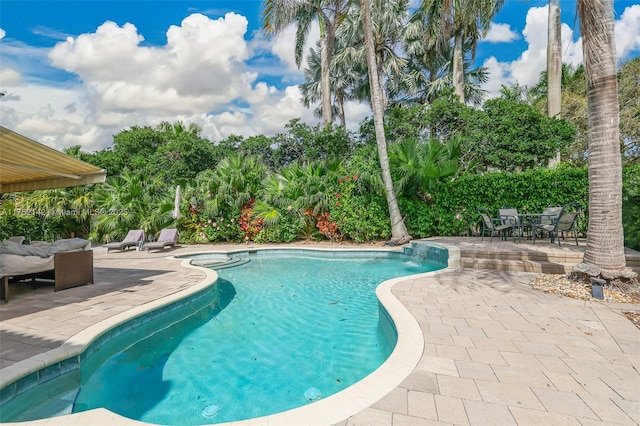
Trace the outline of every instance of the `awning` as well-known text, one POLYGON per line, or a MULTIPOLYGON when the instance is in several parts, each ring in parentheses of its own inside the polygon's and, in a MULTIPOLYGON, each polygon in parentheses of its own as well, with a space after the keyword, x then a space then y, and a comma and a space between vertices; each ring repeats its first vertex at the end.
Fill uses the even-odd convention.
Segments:
POLYGON ((0 193, 46 189, 76 186, 104 182, 106 175, 106 170, 100 168, 74 158, 61 152, 46 146, 1 126, 0 127, 0 193))

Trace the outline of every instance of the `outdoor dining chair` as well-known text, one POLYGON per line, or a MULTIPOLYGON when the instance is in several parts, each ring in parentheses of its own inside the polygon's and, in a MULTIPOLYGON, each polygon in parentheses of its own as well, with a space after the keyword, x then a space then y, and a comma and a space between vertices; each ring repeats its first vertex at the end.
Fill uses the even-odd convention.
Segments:
POLYGON ((520 219, 519 213, 517 208, 513 207, 503 207, 498 209, 498 213, 499 217, 502 221, 502 224, 510 224, 514 226, 514 232, 517 232, 519 241, 521 240, 523 234, 522 223, 520 219))
MULTIPOLYGON (((582 208, 579 203, 570 203, 563 206, 563 212, 559 219, 558 226, 558 231, 564 240, 564 232, 573 232, 574 237, 576 245, 578 245, 577 230, 577 224, 576 226, 577 219, 581 212, 582 208)), ((558 243, 560 246, 560 238, 558 238, 558 243)))
POLYGON ((512 222, 509 221, 503 222, 503 219, 499 218, 492 218, 489 212, 486 208, 480 207, 477 209, 482 219, 482 242, 486 231, 489 231, 490 237, 490 242, 492 242, 493 236, 497 233, 498 235, 502 234, 502 239, 506 241, 507 231, 512 229, 514 240, 515 242, 515 233, 516 225, 512 222))
POLYGON ((549 206, 539 216, 533 224, 532 231, 532 240, 535 244, 537 230, 540 230, 548 233, 552 244, 557 237, 559 241, 559 230, 558 228, 559 220, 563 213, 563 206, 549 206))

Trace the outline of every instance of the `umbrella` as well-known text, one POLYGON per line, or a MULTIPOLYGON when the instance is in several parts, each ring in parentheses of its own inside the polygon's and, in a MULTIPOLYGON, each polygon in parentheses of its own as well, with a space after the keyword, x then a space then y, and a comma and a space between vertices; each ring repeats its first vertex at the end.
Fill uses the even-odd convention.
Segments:
POLYGON ((176 188, 176 193, 175 197, 173 214, 173 218, 178 219, 180 216, 180 201, 181 189, 179 185, 176 188))

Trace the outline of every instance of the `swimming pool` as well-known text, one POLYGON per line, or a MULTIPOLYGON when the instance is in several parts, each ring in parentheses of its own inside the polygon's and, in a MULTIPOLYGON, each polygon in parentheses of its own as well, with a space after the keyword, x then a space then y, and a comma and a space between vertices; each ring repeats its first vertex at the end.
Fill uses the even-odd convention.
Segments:
POLYGON ((215 307, 208 306, 194 313, 185 321, 164 326, 163 330, 137 343, 128 342, 127 349, 103 363, 99 356, 90 358, 81 369, 82 385, 79 391, 68 390, 67 400, 74 400, 74 411, 103 406, 132 418, 155 423, 190 424, 221 422, 259 416, 288 409, 337 392, 364 377, 380 365, 393 349, 392 327, 383 314, 378 321, 379 308, 373 290, 379 283, 390 277, 413 274, 444 267, 440 264, 425 266, 430 262, 419 262, 400 253, 374 252, 304 256, 309 267, 301 267, 301 254, 276 250, 272 252, 245 252, 233 256, 251 258, 251 262, 241 267, 219 271, 220 299, 215 307), (267 287, 265 279, 279 276, 278 271, 296 272, 297 287, 277 279, 267 287), (296 327, 302 330, 302 336, 283 343, 296 327), (206 334, 208 326, 226 331, 222 336, 206 334), (238 366, 227 365, 227 360, 245 360, 238 366), (359 333, 366 335, 369 341, 359 341, 354 337, 359 333), (218 355, 203 360, 202 353, 218 355), (260 375, 268 377, 262 383, 255 379, 260 375), (118 376, 133 379, 120 381, 112 380, 118 376), (360 293, 367 294, 361 301, 355 297, 360 293), (235 312, 242 304, 250 309, 235 312), (194 373, 185 380, 184 370, 194 373), (338 281, 350 283, 345 290, 338 281), (275 318, 268 316, 273 313, 286 314, 275 318), (357 358, 359 354, 376 355, 357 358), (341 358, 356 362, 346 364, 341 358), (239 394, 228 390, 240 389, 239 394), (179 417, 169 417, 177 412, 179 417))

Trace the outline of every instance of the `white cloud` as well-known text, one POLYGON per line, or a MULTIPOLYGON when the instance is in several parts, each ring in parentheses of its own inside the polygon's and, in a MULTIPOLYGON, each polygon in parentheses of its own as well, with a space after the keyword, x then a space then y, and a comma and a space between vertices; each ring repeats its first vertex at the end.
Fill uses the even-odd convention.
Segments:
POLYGON ((6 35, 6 31, 4 29, 0 28, 0 40, 4 38, 6 35))
MULTIPOLYGON (((300 93, 296 85, 280 89, 258 80, 258 74, 246 62, 267 51, 275 53, 292 75, 301 71, 289 69, 293 61, 293 34, 287 31, 268 44, 264 39, 249 43, 245 38, 248 24, 246 17, 228 12, 223 18, 212 19, 200 14, 193 14, 185 18, 179 26, 171 26, 167 31, 167 44, 162 46, 144 46, 144 37, 132 23, 120 26, 107 20, 92 33, 85 33, 57 44, 47 53, 52 66, 78 76, 78 82, 57 88, 20 80, 20 72, 7 68, 0 69, 3 85, 13 96, 1 103, 2 124, 58 149, 80 143, 85 150, 100 149, 111 145, 113 135, 130 126, 154 126, 163 121, 196 123, 203 127, 202 135, 216 141, 233 134, 248 136, 281 132, 290 119, 298 117, 313 125, 319 121, 299 103, 300 93)), ((308 43, 315 43, 318 35, 312 31, 308 43)))
POLYGON ((489 30, 486 36, 482 41, 490 42, 495 43, 506 42, 510 42, 518 39, 519 37, 518 33, 512 30, 509 24, 505 24, 491 23, 489 30))
MULTIPOLYGON (((296 25, 290 25, 286 29, 276 36, 275 36, 271 45, 271 52, 283 62, 287 65, 288 71, 297 71, 298 69, 295 60, 295 43, 296 25)), ((310 48, 315 48, 320 36, 318 24, 315 24, 311 26, 303 51, 304 55, 300 68, 302 71, 306 66, 306 57, 307 53, 310 48)))
POLYGON ((640 50, 640 5, 631 5, 633 6, 627 7, 621 16, 620 20, 616 22, 615 31, 616 52, 618 59, 625 59, 631 52, 640 50))
POLYGON ((128 23, 121 27, 109 21, 100 26, 95 33, 82 35, 58 44, 51 50, 49 57, 54 65, 80 76, 99 96, 104 107, 125 111, 129 110, 156 109, 160 111, 183 112, 213 108, 216 104, 228 102, 244 93, 251 90, 250 85, 256 75, 246 72, 244 61, 249 57, 247 45, 243 37, 248 23, 245 17, 230 12, 223 18, 212 20, 200 14, 193 14, 183 20, 180 26, 171 26, 167 32, 167 45, 160 48, 139 46, 144 39, 138 32, 135 26, 128 23))
MULTIPOLYGON (((490 72, 489 81, 482 87, 488 91, 489 97, 498 96, 501 85, 509 86, 517 83, 523 86, 533 86, 539 81, 540 73, 546 69, 547 27, 548 7, 530 7, 526 17, 526 25, 522 33, 528 46, 517 59, 511 62, 500 62, 494 57, 487 58, 483 64, 490 72)), ((618 59, 625 58, 631 53, 640 49, 640 5, 633 5, 626 8, 619 19, 615 21, 616 52, 618 59)), ((582 63, 583 59, 582 40, 581 36, 574 41, 574 31, 564 22, 561 26, 562 50, 562 59, 564 63, 576 66, 582 63)))
POLYGON ((495 97, 499 95, 500 90, 503 85, 509 87, 515 84, 511 75, 511 69, 509 64, 500 62, 493 56, 484 61, 483 65, 487 70, 490 77, 488 81, 483 85, 483 89, 487 91, 489 97, 495 97))
POLYGON ((21 83, 22 77, 20 73, 11 68, 0 68, 0 83, 3 87, 10 86, 14 86, 21 83))
MULTIPOLYGON (((523 31, 523 35, 528 47, 521 55, 518 59, 511 63, 511 73, 513 80, 521 85, 528 86, 534 85, 539 79, 540 73, 546 69, 547 30, 548 28, 548 7, 542 7, 536 8, 534 7, 529 9, 526 19, 526 25, 523 31)), ((561 26, 562 50, 563 62, 575 65, 579 64, 582 60, 582 53, 581 40, 573 41, 573 30, 564 22, 561 26)))

